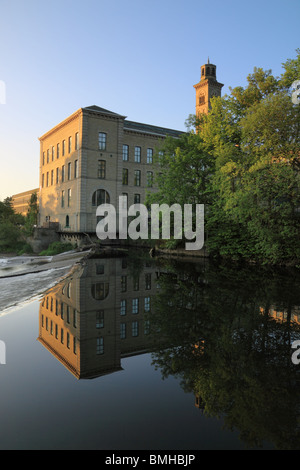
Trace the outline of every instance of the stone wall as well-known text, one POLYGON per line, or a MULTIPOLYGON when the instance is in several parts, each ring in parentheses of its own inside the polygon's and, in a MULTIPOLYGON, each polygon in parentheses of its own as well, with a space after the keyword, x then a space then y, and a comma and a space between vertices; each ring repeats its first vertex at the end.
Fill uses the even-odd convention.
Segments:
POLYGON ((51 243, 60 241, 60 237, 58 233, 57 233, 55 229, 44 228, 36 227, 34 230, 33 235, 27 239, 27 243, 32 247, 33 252, 37 254, 44 250, 48 248, 48 247, 51 243))

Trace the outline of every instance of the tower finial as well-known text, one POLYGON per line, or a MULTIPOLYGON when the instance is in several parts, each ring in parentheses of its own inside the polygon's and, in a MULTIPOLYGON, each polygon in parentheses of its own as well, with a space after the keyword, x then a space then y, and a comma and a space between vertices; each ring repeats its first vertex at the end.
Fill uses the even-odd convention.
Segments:
POLYGON ((208 56, 208 60, 207 64, 210 64, 209 58, 208 56))

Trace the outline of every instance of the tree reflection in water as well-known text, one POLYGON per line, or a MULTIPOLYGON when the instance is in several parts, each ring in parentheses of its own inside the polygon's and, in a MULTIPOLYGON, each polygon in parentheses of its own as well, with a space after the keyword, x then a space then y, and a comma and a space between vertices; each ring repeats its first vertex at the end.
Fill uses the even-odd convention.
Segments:
POLYGON ((300 380, 300 366, 293 364, 291 343, 296 339, 300 339, 300 272, 260 267, 216 266, 205 263, 188 263, 163 261, 158 272, 159 289, 154 301, 155 305, 149 317, 151 321, 151 332, 154 343, 153 364, 161 370, 163 378, 172 375, 178 377, 184 390, 195 393, 198 406, 209 416, 223 417, 226 428, 239 430, 241 440, 251 447, 262 446, 265 441, 278 449, 300 449, 300 380))

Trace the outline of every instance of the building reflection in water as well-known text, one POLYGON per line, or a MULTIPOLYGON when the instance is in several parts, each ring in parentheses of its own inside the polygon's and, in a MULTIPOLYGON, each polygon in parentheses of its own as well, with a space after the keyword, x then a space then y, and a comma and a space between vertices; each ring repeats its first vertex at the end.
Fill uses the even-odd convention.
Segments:
POLYGON ((144 316, 151 311, 151 302, 157 288, 156 277, 158 269, 146 262, 141 268, 133 272, 128 265, 127 258, 116 258, 91 258, 69 278, 63 281, 47 292, 40 305, 39 318, 39 332, 38 341, 70 371, 77 379, 85 379, 92 378, 122 370, 121 363, 122 358, 147 352, 150 342, 148 321, 144 316))
POLYGON ((163 378, 175 376, 184 391, 194 395, 196 407, 210 417, 223 417, 225 428, 239 430, 241 438, 249 447, 256 448, 267 442, 279 449, 300 449, 300 367, 292 362, 292 342, 300 338, 300 277, 298 272, 278 272, 268 268, 248 267, 240 268, 195 262, 183 262, 142 259, 116 258, 91 259, 68 279, 48 291, 40 306, 39 329, 39 341, 78 379, 95 377, 122 370, 121 360, 128 356, 151 352, 152 365, 159 370, 163 378))

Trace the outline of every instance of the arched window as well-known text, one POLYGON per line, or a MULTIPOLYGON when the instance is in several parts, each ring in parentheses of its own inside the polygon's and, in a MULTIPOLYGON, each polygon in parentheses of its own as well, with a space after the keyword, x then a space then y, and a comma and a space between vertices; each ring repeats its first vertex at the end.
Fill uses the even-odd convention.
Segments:
POLYGON ((102 189, 100 189, 95 191, 92 197, 92 205, 94 206, 98 206, 102 204, 109 204, 110 202, 110 198, 108 192, 102 189))
POLYGON ((99 300, 103 300, 108 296, 109 292, 109 283, 103 282, 102 283, 98 283, 92 284, 91 292, 94 299, 99 300))

